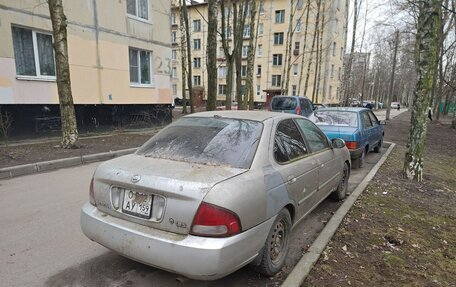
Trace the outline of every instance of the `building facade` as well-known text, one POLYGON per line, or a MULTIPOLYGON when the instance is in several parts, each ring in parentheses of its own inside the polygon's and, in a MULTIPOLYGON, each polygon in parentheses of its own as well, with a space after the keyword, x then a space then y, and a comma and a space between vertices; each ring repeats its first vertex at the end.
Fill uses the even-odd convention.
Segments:
MULTIPOLYGON (((67 22, 69 59, 72 91, 78 123, 80 125, 127 122, 138 114, 155 114, 158 121, 169 121, 172 100, 171 77, 171 52, 169 18, 170 12, 170 0, 108 0, 104 1, 90 0, 63 1, 67 22)), ((58 117, 59 104, 56 81, 54 53, 52 46, 52 28, 46 1, 29 0, 15 1, 0 0, 0 106, 12 115, 16 130, 32 128, 38 130, 47 126, 46 119, 58 117)))
MULTIPOLYGON (((290 78, 287 88, 289 95, 307 96, 315 102, 328 104, 339 102, 339 90, 341 86, 343 59, 345 49, 348 8, 348 0, 321 0, 322 7, 319 17, 320 23, 317 27, 317 0, 310 1, 310 10, 307 29, 305 24, 307 17, 306 9, 307 1, 301 0, 296 1, 282 0, 264 0, 256 2, 258 22, 254 67, 254 84, 255 103, 267 103, 273 95, 281 93, 286 62, 287 44, 291 45, 290 78), (289 41, 287 39, 291 16, 290 10, 294 13, 291 25, 294 34, 289 41), (314 53, 310 53, 316 29, 320 31, 315 38, 314 53), (315 53, 318 48, 320 53, 315 53)), ((207 76, 206 68, 207 14, 208 4, 204 2, 197 3, 193 2, 188 8, 192 56, 192 69, 193 85, 202 87, 206 89, 207 76)), ((178 1, 173 1, 173 8, 171 14, 173 51, 172 52, 172 88, 174 97, 182 98, 181 45, 180 9, 178 1)), ((212 48, 217 49, 218 67, 218 75, 208 75, 218 77, 218 93, 217 100, 222 103, 226 97, 226 75, 227 69, 220 35, 218 45, 212 48)), ((244 42, 242 50, 242 58, 241 77, 247 76, 247 54, 250 34, 248 22, 244 30, 244 42)), ((218 9, 219 19, 221 19, 220 9, 218 9)), ((222 27, 219 21, 218 30, 222 27)), ((225 32, 230 36, 230 31, 225 32)))

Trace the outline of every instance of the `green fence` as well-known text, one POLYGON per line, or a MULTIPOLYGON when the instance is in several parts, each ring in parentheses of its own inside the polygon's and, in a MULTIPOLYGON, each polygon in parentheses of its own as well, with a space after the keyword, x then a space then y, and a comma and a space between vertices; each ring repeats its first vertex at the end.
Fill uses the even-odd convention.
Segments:
MULTIPOLYGON (((454 112, 456 108, 456 103, 454 102, 452 102, 447 105, 448 113, 452 113, 454 112)), ((445 104, 444 102, 441 102, 439 106, 440 113, 443 113, 445 104)))

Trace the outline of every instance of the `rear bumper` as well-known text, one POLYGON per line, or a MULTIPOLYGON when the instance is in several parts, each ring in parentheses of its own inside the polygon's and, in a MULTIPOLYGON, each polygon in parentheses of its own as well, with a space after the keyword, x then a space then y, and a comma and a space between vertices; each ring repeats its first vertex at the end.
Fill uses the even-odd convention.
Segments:
POLYGON ((215 280, 230 274, 255 259, 265 242, 270 229, 275 219, 275 216, 259 225, 240 234, 226 238, 210 238, 177 234, 158 230, 110 216, 100 211, 89 203, 85 203, 81 211, 81 229, 86 236, 96 242, 129 258, 157 268, 183 275, 189 278, 201 280, 215 280))
POLYGON ((363 150, 364 152, 364 147, 359 148, 354 150, 351 149, 349 150, 351 159, 354 160, 360 157, 361 157, 363 150))

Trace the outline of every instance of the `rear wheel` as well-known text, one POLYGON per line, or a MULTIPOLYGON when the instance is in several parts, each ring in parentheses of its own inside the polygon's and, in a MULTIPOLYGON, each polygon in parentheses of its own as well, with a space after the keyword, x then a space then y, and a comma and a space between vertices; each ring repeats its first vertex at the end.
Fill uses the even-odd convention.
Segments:
POLYGON ((331 198, 335 200, 339 201, 343 200, 346 196, 348 186, 349 172, 349 167, 347 163, 344 163, 343 173, 338 186, 337 190, 332 193, 331 194, 331 198))
POLYGON ((362 168, 364 165, 366 153, 366 149, 364 149, 360 157, 356 159, 353 161, 353 165, 358 168, 362 168))
POLYGON ((259 266, 259 272, 267 276, 272 276, 281 270, 285 262, 287 255, 289 247, 289 243, 291 227, 291 219, 289 211, 284 207, 279 213, 270 231, 265 244, 261 252, 260 256, 262 256, 261 262, 259 266))
POLYGON ((380 153, 383 141, 383 137, 382 137, 379 142, 377 146, 374 148, 374 152, 376 153, 380 153))

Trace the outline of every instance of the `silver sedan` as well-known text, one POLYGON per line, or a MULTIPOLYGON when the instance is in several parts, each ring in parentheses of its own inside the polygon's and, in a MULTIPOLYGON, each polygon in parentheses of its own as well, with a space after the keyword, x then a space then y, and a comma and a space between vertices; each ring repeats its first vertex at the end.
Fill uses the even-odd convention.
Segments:
POLYGON ((254 111, 216 111, 188 115, 163 129, 143 145, 136 153, 102 163, 97 169, 90 184, 89 202, 84 205, 81 212, 81 229, 87 237, 131 259, 194 279, 213 280, 223 277, 252 262, 261 273, 270 276, 278 272, 283 267, 288 250, 291 229, 329 195, 338 200, 345 198, 350 169, 350 155, 342 140, 336 139, 330 142, 320 129, 310 121, 300 116, 290 114, 254 111))

